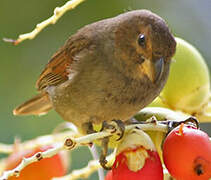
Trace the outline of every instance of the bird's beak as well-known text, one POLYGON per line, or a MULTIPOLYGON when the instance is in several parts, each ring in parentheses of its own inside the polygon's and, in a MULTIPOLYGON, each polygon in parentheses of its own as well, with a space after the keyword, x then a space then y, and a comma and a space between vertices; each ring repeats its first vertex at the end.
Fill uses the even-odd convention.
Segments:
POLYGON ((142 63, 142 70, 145 75, 154 83, 158 81, 161 77, 163 73, 164 67, 164 60, 165 59, 161 58, 157 60, 156 59, 153 63, 151 60, 147 59, 142 63))

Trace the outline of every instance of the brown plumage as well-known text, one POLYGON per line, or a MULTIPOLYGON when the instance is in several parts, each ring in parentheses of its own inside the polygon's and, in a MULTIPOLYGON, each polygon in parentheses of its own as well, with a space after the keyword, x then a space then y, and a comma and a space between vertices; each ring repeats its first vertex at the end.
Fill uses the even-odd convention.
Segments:
POLYGON ((41 114, 45 113, 52 107, 66 120, 72 122, 80 127, 86 122, 100 123, 103 121, 110 121, 114 119, 127 120, 142 108, 149 104, 159 94, 167 80, 171 58, 175 51, 176 43, 165 22, 158 16, 146 10, 137 10, 122 14, 116 17, 104 20, 85 26, 72 36, 69 39, 65 44, 51 59, 40 76, 36 84, 37 89, 40 91, 40 95, 28 101, 14 110, 14 114, 20 115, 23 114, 41 114))

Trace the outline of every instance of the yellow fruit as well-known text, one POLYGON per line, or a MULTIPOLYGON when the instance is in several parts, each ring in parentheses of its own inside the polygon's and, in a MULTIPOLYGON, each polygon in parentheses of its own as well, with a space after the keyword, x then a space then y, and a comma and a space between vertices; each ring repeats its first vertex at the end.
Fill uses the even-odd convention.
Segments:
POLYGON ((156 105, 162 107, 170 107, 171 109, 178 110, 191 114, 203 111, 202 110, 204 105, 208 104, 210 89, 210 84, 209 71, 205 61, 197 49, 187 42, 179 38, 176 38, 177 44, 176 53, 173 59, 171 66, 169 78, 160 96, 162 97, 160 100, 159 96, 150 106, 154 106, 156 105))

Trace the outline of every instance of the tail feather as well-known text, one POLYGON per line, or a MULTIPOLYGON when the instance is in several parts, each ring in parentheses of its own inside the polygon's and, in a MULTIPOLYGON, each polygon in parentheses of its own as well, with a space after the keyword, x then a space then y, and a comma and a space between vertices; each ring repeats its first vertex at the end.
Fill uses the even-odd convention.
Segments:
POLYGON ((27 101, 19 106, 13 110, 13 114, 16 115, 41 115, 46 114, 51 108, 52 110, 52 105, 49 98, 48 94, 44 93, 41 93, 27 101))

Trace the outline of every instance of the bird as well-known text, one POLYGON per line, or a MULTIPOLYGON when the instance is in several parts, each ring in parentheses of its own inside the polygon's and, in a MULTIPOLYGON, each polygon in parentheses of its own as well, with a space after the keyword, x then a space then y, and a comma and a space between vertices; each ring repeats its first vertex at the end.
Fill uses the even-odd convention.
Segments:
MULTIPOLYGON (((36 87, 39 93, 13 110, 13 115, 39 115, 46 114, 49 110, 54 109, 63 119, 72 123, 78 127, 82 133, 89 133, 93 132, 93 124, 105 124, 114 121, 120 126, 130 119, 139 111, 149 104, 159 95, 165 84, 168 78, 171 61, 176 49, 176 41, 167 24, 162 18, 148 10, 133 10, 111 18, 105 19, 85 26, 80 29, 68 39, 65 43, 51 58, 40 75, 36 83, 36 87)), ((105 169, 109 169, 106 165, 107 162, 105 158, 107 153, 108 138, 103 138, 102 143, 103 149, 100 158, 100 163, 105 169)), ((125 128, 120 128, 123 132, 125 128)))
POLYGON ((164 86, 168 77, 171 59, 175 52, 176 46, 176 42, 166 23, 162 18, 148 10, 134 10, 119 15, 115 17, 106 19, 87 25, 79 30, 67 40, 65 44, 54 54, 40 75, 36 83, 39 94, 14 109, 14 115, 41 115, 46 113, 53 108, 60 114, 63 119, 71 122, 80 127, 85 123, 89 122, 94 123, 100 123, 104 121, 110 121, 114 119, 127 120, 150 103, 157 97, 164 86))
POLYGON ((158 96, 165 84, 168 78, 171 61, 176 49, 176 42, 167 24, 162 18, 148 10, 134 10, 120 14, 115 17, 102 20, 85 26, 80 29, 68 39, 65 43, 52 57, 43 70, 36 83, 36 87, 39 93, 34 97, 19 106, 13 110, 14 115, 39 115, 46 114, 49 110, 53 109, 65 120, 71 122, 81 129, 87 130, 85 125, 96 124, 118 120, 125 122, 150 103, 158 96))

